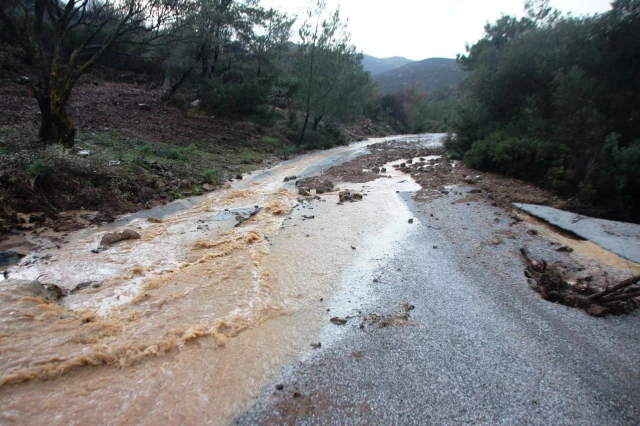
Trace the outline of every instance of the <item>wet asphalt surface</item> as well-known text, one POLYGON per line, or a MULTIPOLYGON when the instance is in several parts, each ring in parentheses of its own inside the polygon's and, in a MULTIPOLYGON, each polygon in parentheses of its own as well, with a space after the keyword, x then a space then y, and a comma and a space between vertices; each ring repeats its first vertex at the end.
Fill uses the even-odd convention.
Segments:
MULTIPOLYGON (((544 301, 526 285, 518 249, 525 244, 534 256, 556 261, 565 256, 540 237, 526 233, 535 224, 513 223, 509 213, 482 202, 451 204, 452 195, 426 204, 414 204, 409 193, 401 194, 416 217, 415 230, 401 246, 389 248, 390 258, 381 260, 374 275, 378 280, 359 284, 367 287, 374 297, 360 297, 362 290, 354 291, 352 317, 344 327, 326 323, 322 347, 279 375, 248 412, 237 418, 237 424, 298 424, 302 425, 353 424, 441 424, 640 425, 640 313, 618 317, 594 318, 579 311, 544 301), (416 306, 409 312, 413 325, 384 327, 368 323, 361 329, 362 316, 373 313, 381 315, 402 312, 403 301, 416 306), (502 229, 501 244, 487 243, 502 229), (515 233, 518 239, 503 237, 515 233)), ((351 291, 346 287, 334 297, 333 304, 341 307, 351 291)))

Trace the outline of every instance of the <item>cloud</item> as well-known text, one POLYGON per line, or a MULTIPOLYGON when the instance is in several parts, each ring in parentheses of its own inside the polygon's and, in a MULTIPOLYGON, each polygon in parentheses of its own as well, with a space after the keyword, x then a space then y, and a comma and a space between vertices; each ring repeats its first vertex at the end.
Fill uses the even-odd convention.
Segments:
MULTIPOLYGON (((349 19, 349 27, 353 41, 359 49, 368 54, 379 57, 402 56, 416 60, 433 57, 446 57, 453 58, 458 53, 464 53, 465 42, 473 43, 482 37, 484 25, 489 21, 493 22, 503 14, 522 16, 524 9, 524 0, 395 0, 391 1, 371 0, 328 0, 330 11, 340 4, 341 14, 349 19)), ((599 13, 609 10, 611 0, 552 0, 551 5, 565 12, 570 12, 576 15, 599 13)), ((294 14, 302 15, 308 3, 297 0, 261 0, 262 6, 271 7, 294 14)))

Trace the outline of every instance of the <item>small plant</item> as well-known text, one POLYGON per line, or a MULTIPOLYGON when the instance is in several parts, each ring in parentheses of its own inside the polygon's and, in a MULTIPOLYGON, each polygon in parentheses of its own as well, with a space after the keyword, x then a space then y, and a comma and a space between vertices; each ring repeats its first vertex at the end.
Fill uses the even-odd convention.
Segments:
POLYGON ((38 180, 49 178, 53 175, 53 167, 44 162, 42 159, 39 159, 29 166, 27 170, 29 174, 30 178, 30 182, 31 188, 34 188, 35 184, 38 180))
POLYGON ((168 153, 167 158, 171 159, 172 160, 185 160, 188 158, 185 154, 183 149, 178 148, 174 148, 168 153))
POLYGON ((191 144, 186 148, 186 152, 190 153, 192 154, 197 152, 198 150, 197 146, 195 144, 191 144))
POLYGON ((264 146, 265 145, 276 147, 280 146, 282 143, 279 139, 271 137, 266 137, 266 136, 261 138, 261 142, 264 146))
POLYGON ((139 153, 146 154, 150 154, 153 152, 153 148, 152 144, 148 143, 146 144, 141 146, 137 148, 137 150, 139 153))
POLYGON ((28 168, 28 172, 30 176, 34 180, 39 177, 44 178, 51 176, 53 172, 53 168, 49 165, 45 163, 42 159, 38 159, 32 164, 28 168))
POLYGON ((273 153, 278 156, 283 155, 291 155, 296 154, 300 151, 299 150, 296 146, 285 146, 283 147, 278 149, 273 153))
POLYGON ((192 190, 192 194, 198 196, 204 194, 204 192, 203 188, 199 185, 193 185, 191 189, 192 190))
POLYGON ((94 143, 107 147, 113 147, 117 145, 117 141, 112 137, 110 133, 101 133, 94 135, 91 139, 94 143))
POLYGON ((203 174, 203 180, 208 183, 214 185, 221 185, 223 182, 222 173, 220 169, 219 168, 216 168, 205 171, 203 174))

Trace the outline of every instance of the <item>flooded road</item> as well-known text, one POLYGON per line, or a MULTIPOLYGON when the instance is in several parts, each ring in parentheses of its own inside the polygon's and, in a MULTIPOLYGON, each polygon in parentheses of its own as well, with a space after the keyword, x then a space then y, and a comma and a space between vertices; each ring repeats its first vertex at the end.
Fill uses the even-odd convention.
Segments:
MULTIPOLYGON (((106 228, 83 230, 68 236, 66 245, 54 243, 24 258, 20 265, 11 269, 10 280, 0 283, 0 395, 2 424, 228 424, 236 415, 246 409, 269 381, 287 364, 312 350, 309 345, 318 341, 321 328, 335 312, 327 312, 326 301, 337 292, 373 272, 376 262, 392 253, 407 236, 412 215, 397 193, 420 189, 410 177, 388 166, 387 176, 365 184, 336 183, 339 188, 363 192, 364 201, 337 205, 337 191, 319 196, 320 200, 300 200, 293 182, 283 183, 285 176, 309 176, 368 151, 367 146, 384 140, 376 139, 302 156, 201 198, 177 203, 160 224, 146 221, 151 212, 122 218, 106 228), (122 242, 93 254, 105 233, 133 229, 141 235, 141 239, 122 242), (44 298, 29 281, 37 280, 74 292, 57 303, 44 298), (258 206, 260 212, 237 227, 234 213, 252 210, 258 206)), ((403 138, 406 142, 430 146, 439 146, 442 134, 403 138)), ((371 297, 364 291, 358 297, 371 297)))

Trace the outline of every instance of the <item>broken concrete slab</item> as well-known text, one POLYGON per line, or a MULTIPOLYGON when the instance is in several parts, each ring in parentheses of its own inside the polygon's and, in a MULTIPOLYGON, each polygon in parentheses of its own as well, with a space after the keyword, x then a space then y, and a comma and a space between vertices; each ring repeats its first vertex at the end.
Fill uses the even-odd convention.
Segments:
POLYGON ((589 217, 549 207, 537 205, 514 203, 515 207, 560 228, 592 242, 618 255, 634 262, 640 263, 640 225, 594 218, 589 217))

